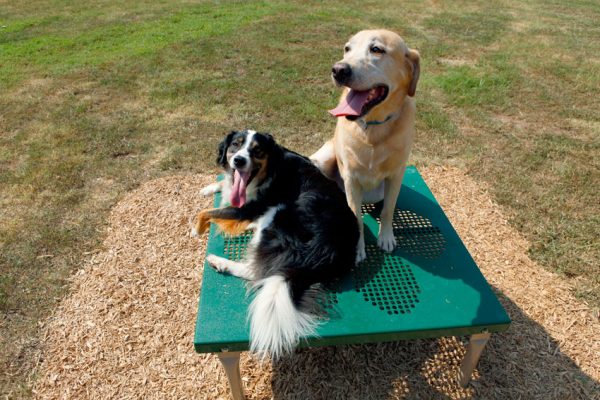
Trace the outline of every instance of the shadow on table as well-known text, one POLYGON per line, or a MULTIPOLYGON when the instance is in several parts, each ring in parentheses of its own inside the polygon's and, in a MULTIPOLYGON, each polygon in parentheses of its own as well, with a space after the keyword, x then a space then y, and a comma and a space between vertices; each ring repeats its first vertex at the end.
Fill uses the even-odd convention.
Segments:
POLYGON ((432 399, 492 398, 497 399, 592 399, 600 393, 600 383, 586 374, 567 356, 558 349, 559 344, 539 324, 527 317, 515 303, 498 293, 502 304, 513 320, 508 332, 493 334, 483 354, 473 380, 467 389, 460 388, 456 382, 456 374, 465 349, 466 338, 455 338, 425 339, 365 345, 300 349, 292 356, 274 363, 272 384, 275 399, 383 399, 393 398, 432 399))
MULTIPOLYGON (((513 321, 507 332, 493 334, 485 350, 469 387, 462 389, 456 382, 457 371, 465 351, 466 338, 451 337, 362 345, 300 349, 293 356, 276 362, 273 367, 273 391, 275 399, 376 399, 399 398, 424 399, 441 398, 460 399, 464 398, 525 399, 581 399, 600 398, 600 383, 586 374, 566 355, 559 350, 559 345, 542 326, 526 316, 519 307, 496 288, 491 288, 513 321)), ((416 267, 449 280, 460 279, 480 294, 480 304, 494 296, 480 274, 464 274, 463 265, 465 261, 474 263, 440 207, 430 199, 414 190, 403 186, 401 200, 407 204, 399 204, 400 212, 394 222, 399 247, 394 253, 409 261, 416 267), (443 256, 444 266, 437 261, 443 256), (456 265, 453 270, 446 265, 456 265)), ((471 322, 477 324, 486 319, 486 310, 479 307, 471 322)), ((380 272, 376 267, 363 274, 363 285, 380 272)), ((365 210, 375 219, 378 215, 380 206, 376 205, 365 210)), ((352 289, 344 286, 341 291, 352 289)))

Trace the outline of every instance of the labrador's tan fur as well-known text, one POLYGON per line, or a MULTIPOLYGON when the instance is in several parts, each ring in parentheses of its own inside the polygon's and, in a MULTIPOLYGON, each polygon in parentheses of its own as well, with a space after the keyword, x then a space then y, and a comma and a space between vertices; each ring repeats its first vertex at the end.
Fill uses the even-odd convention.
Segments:
MULTIPOLYGON (((343 117, 338 118, 334 137, 323 145, 310 159, 328 176, 342 178, 349 206, 361 221, 361 203, 384 199, 378 243, 385 251, 392 251, 396 245, 392 224, 393 214, 415 133, 415 92, 420 70, 420 57, 417 51, 408 48, 401 37, 387 30, 367 30, 358 33, 350 39, 346 46, 350 50, 346 52, 342 62, 349 64, 352 69, 353 80, 347 85, 352 89, 365 90, 377 85, 385 84, 389 88, 388 97, 355 122, 343 117), (385 54, 375 54, 370 50, 374 44, 385 50, 385 54), (389 117, 388 121, 378 125, 366 125, 372 121, 382 121, 389 117)), ((359 223, 361 232, 357 253, 357 263, 366 257, 363 227, 359 223)), ((346 87, 341 96, 346 96, 350 89, 346 87)))

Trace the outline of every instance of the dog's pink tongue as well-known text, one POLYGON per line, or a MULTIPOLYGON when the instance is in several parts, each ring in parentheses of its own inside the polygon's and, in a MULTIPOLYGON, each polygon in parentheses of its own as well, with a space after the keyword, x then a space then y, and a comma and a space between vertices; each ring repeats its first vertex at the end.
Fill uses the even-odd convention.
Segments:
POLYGON ((242 207, 246 202, 246 189, 248 181, 250 174, 249 172, 241 172, 237 170, 234 170, 234 180, 230 198, 230 202, 232 206, 237 207, 242 207))
POLYGON ((342 99, 337 107, 328 112, 337 117, 346 116, 360 116, 363 106, 367 101, 369 94, 369 90, 363 91, 350 90, 346 96, 342 99))

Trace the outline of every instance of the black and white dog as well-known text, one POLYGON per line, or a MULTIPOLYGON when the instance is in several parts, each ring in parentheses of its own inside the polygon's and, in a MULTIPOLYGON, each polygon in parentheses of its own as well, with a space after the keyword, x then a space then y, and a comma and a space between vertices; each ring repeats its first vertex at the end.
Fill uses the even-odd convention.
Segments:
POLYGON ((354 266, 359 233, 356 218, 348 206, 344 195, 335 182, 328 179, 308 159, 277 144, 271 135, 249 131, 231 132, 219 146, 218 162, 226 171, 226 179, 203 189, 202 194, 208 195, 220 190, 232 206, 201 211, 196 218, 193 229, 196 234, 204 232, 212 221, 228 234, 238 234, 253 228, 254 233, 244 262, 237 262, 213 255, 207 255, 207 262, 218 271, 231 274, 249 281, 256 294, 249 309, 250 331, 250 350, 264 356, 269 353, 273 359, 292 351, 303 337, 314 334, 322 315, 317 294, 319 285, 328 283, 345 274, 354 266))

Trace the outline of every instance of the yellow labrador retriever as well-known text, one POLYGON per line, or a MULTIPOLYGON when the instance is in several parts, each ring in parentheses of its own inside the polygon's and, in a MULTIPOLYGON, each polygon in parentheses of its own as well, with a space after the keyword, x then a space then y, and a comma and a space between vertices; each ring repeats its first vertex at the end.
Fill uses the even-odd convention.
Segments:
MULTIPOLYGON (((415 131, 415 93, 420 71, 420 59, 418 51, 408 48, 400 36, 387 30, 365 30, 354 35, 345 45, 344 58, 332 67, 332 76, 335 84, 344 88, 339 105, 329 112, 338 118, 334 137, 323 145, 310 159, 329 177, 343 181, 348 203, 356 216, 361 221, 361 203, 384 200, 378 240, 378 245, 386 251, 392 251, 396 245, 392 223, 394 209, 400 190, 415 131)), ((366 257, 362 223, 357 252, 357 263, 366 257)))

